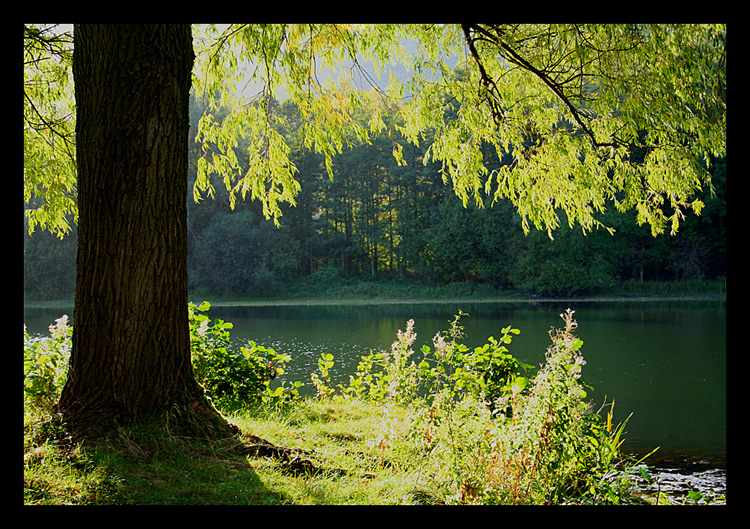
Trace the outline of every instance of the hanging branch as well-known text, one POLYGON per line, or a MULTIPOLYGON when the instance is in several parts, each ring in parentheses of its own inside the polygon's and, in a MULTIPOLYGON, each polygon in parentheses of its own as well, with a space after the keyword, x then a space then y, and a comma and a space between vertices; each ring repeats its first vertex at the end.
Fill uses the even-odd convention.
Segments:
MULTIPOLYGON (((609 142, 600 141, 584 120, 585 116, 576 106, 565 93, 563 87, 549 76, 547 72, 537 68, 522 56, 512 47, 503 40, 500 34, 494 34, 479 25, 473 24, 463 24, 462 28, 471 54, 475 61, 479 70, 483 84, 491 94, 497 94, 497 88, 494 82, 488 75, 482 63, 482 59, 476 49, 474 42, 479 39, 471 33, 479 34, 485 40, 504 50, 509 61, 533 74, 541 80, 558 98, 569 110, 574 120, 597 148, 606 147, 618 147, 622 144, 615 139, 609 142)), ((497 122, 497 110, 491 101, 491 109, 493 116, 497 122)))
POLYGON ((477 50, 474 44, 474 40, 470 34, 472 27, 471 25, 461 24, 469 50, 476 63, 480 73, 482 85, 485 87, 488 95, 487 99, 495 124, 499 126, 500 122, 504 121, 504 113, 500 104, 500 98, 497 86, 493 79, 488 75, 477 50))

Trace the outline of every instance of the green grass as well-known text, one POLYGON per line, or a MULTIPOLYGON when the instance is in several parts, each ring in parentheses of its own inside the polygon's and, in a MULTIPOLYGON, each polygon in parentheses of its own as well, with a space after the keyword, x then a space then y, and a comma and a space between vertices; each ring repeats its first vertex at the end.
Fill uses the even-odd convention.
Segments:
POLYGON ((86 446, 72 444, 54 418, 38 410, 26 412, 24 430, 24 503, 28 505, 423 505, 466 503, 446 481, 439 482, 444 459, 428 460, 409 435, 414 411, 404 406, 366 401, 350 397, 337 396, 332 398, 304 400, 285 408, 248 410, 225 415, 229 421, 239 427, 245 437, 212 442, 176 436, 160 421, 115 430, 95 444, 86 446), (299 461, 246 452, 246 447, 256 442, 258 438, 299 453, 308 466, 298 465, 299 461))
POLYGON ((38 410, 27 411, 24 428, 24 504, 78 505, 107 504, 170 505, 221 504, 244 505, 353 504, 380 505, 413 503, 420 495, 418 488, 418 464, 408 446, 399 438, 408 424, 407 409, 398 407, 393 409, 389 444, 375 442, 383 437, 383 405, 347 398, 307 400, 285 409, 247 411, 230 415, 228 419, 245 433, 262 438, 284 448, 302 449, 311 466, 301 469, 278 459, 244 454, 238 448, 252 439, 239 443, 234 440, 211 442, 174 436, 161 426, 140 425, 114 431, 95 445, 83 447, 71 444, 62 427, 54 425, 54 418, 38 410))

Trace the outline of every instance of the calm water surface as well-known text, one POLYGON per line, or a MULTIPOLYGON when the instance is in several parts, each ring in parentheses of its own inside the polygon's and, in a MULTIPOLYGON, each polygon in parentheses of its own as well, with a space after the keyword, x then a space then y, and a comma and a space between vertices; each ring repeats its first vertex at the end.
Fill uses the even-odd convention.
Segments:
MULTIPOLYGON (((213 305, 208 316, 233 322, 232 338, 240 344, 250 340, 293 356, 284 379, 302 381, 311 394, 310 373, 317 369, 317 360, 321 353, 331 353, 335 356, 334 382, 347 382, 349 374, 353 374, 361 356, 389 347, 408 319, 414 319, 418 336, 414 348, 416 352, 439 331, 444 331, 460 308, 470 315, 462 320, 468 346, 484 345, 488 336, 500 336, 502 327, 510 325, 522 331, 509 346, 509 352, 522 361, 536 365, 543 363, 550 328, 563 325, 559 314, 570 306, 579 324, 577 335, 585 342, 582 350, 586 363, 582 376, 595 390, 588 395, 596 405, 615 400, 615 420, 620 422, 632 414, 627 426, 626 450, 638 453, 661 447, 657 455, 662 458, 710 461, 712 466, 726 466, 726 303, 718 301, 649 301, 645 302, 451 303, 412 303, 390 304, 244 307, 213 305)), ((30 333, 46 333, 47 326, 63 313, 72 314, 72 309, 25 309, 25 322, 30 333)))

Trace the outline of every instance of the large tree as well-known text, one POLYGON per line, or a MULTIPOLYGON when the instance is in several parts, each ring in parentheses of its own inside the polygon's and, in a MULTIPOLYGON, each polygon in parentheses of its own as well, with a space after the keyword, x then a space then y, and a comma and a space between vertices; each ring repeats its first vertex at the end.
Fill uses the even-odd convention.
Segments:
MULTIPOLYGON (((213 176, 223 179, 233 201, 239 195, 261 200, 266 217, 277 218, 281 201, 293 202, 300 189, 286 140, 275 127, 281 117, 272 103, 283 95, 292 98, 299 110, 299 144, 323 154, 331 177, 333 156, 346 144, 395 127, 406 141, 425 147, 423 160, 442 164, 444 178, 462 199, 484 204, 487 198, 511 200, 526 228, 532 225, 553 232, 561 213, 587 231, 600 225, 598 214, 609 206, 637 211, 637 222, 650 224, 653 232, 676 231, 686 211, 702 209, 696 192, 711 185, 708 167, 714 157, 726 155, 726 25, 272 25, 205 27, 192 43, 189 26, 85 26, 75 27, 76 157, 70 161, 70 120, 39 119, 67 108, 59 104, 37 104, 46 97, 34 79, 62 78, 68 55, 35 27, 25 31, 25 58, 38 72, 25 78, 25 136, 44 128, 45 150, 26 141, 24 178, 29 220, 62 219, 49 212, 74 211, 75 186, 48 169, 48 161, 65 165, 66 175, 76 168, 79 248, 74 341, 69 378, 59 406, 75 417, 109 415, 133 418, 173 404, 203 403, 190 369, 186 316, 185 219, 188 96, 194 43, 198 58, 192 82, 206 109, 195 136, 202 150, 193 197, 212 191, 213 176), (391 62, 404 62, 413 74, 405 83, 391 77, 388 89, 352 90, 353 83, 322 82, 324 68, 338 68, 355 80, 373 80, 363 60, 383 69, 391 62), (484 157, 489 145, 505 163, 490 171, 484 157), (359 108, 370 112, 366 125, 353 117, 359 108), (36 194, 50 199, 41 203, 31 200, 36 194), (216 119, 220 106, 229 111, 216 119), (43 62, 57 53, 58 61, 43 62)), ((395 162, 403 164, 401 138, 391 137, 395 162)))
POLYGON ((73 343, 68 378, 59 402, 59 410, 77 425, 125 421, 159 411, 171 405, 207 409, 206 404, 192 371, 187 310, 187 244, 186 213, 188 141, 188 110, 193 62, 192 38, 190 25, 76 25, 73 73, 75 79, 78 222, 78 251, 73 343))

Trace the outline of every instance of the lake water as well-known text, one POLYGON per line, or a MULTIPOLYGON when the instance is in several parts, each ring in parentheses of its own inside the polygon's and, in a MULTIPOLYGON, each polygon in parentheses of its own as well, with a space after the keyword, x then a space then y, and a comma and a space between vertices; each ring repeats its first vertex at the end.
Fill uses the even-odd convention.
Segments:
MULTIPOLYGON (((284 379, 289 381, 300 380, 311 394, 310 374, 316 369, 320 353, 332 353, 335 358, 333 382, 347 382, 362 356, 372 351, 388 349, 408 319, 414 319, 418 336, 414 348, 417 352, 422 344, 430 344, 436 332, 446 330, 459 308, 470 315, 462 320, 467 335, 464 342, 472 347, 484 344, 488 336, 500 336, 502 328, 509 325, 522 331, 509 346, 509 352, 523 362, 540 365, 549 342, 548 330, 563 325, 559 314, 569 307, 573 309, 579 325, 577 334, 584 342, 582 352, 586 362, 582 376, 595 390, 588 395, 597 404, 615 399, 615 421, 620 422, 632 414, 626 428, 625 451, 644 453, 658 446, 657 460, 679 465, 705 461, 710 466, 726 467, 726 304, 721 301, 668 301, 503 303, 447 302, 433 303, 379 303, 350 305, 224 306, 214 304, 208 314, 213 319, 219 318, 233 323, 232 338, 239 343, 251 340, 293 356, 284 379)), ((64 313, 72 314, 72 309, 25 309, 25 322, 30 333, 46 333, 47 326, 64 313)))

